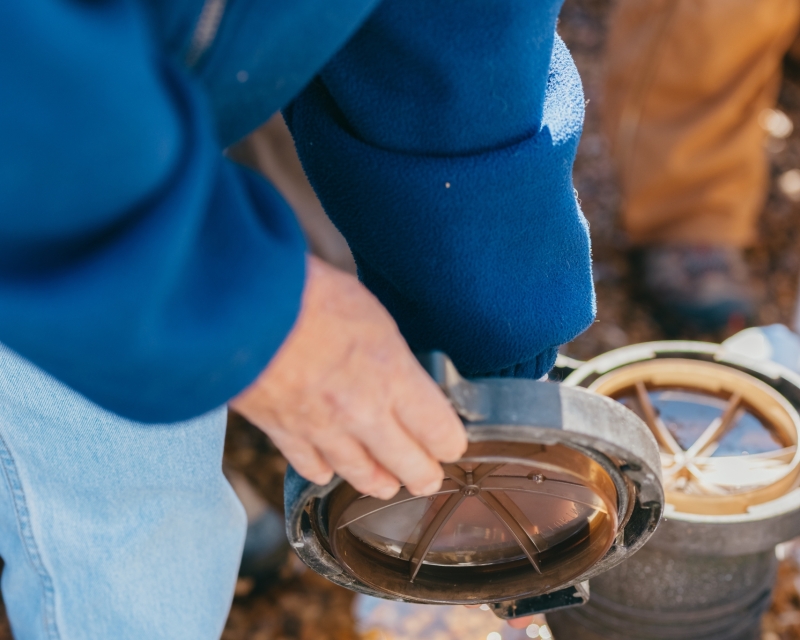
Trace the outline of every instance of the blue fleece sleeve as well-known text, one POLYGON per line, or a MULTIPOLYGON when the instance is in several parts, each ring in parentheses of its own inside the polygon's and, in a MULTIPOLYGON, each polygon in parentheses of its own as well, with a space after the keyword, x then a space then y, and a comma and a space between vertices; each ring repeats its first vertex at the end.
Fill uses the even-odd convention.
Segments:
POLYGON ((78 2, 61 0, 30 0, 0 4, 0 340, 100 405, 134 419, 163 422, 193 417, 225 402, 253 380, 278 347, 296 318, 304 275, 304 242, 289 208, 266 182, 223 159, 202 93, 184 73, 169 66, 152 46, 145 19, 133 1, 78 2))
POLYGON ((559 1, 499 0, 384 0, 355 36, 285 112, 306 171, 325 208, 350 243, 363 280, 392 313, 413 349, 440 349, 448 353, 462 372, 471 375, 512 375, 538 378, 552 367, 558 346, 576 336, 592 322, 595 310, 587 224, 576 202, 571 173, 582 125, 584 101, 579 76, 562 41, 554 34, 559 1))

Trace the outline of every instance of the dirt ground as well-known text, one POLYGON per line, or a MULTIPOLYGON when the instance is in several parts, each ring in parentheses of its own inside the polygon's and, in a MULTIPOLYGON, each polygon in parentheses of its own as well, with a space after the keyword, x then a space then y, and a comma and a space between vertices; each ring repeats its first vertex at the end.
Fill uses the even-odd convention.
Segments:
MULTIPOLYGON (((575 169, 575 184, 592 230, 598 298, 598 321, 584 334, 564 349, 569 356, 585 359, 620 346, 664 337, 648 308, 631 298, 625 239, 616 222, 619 195, 604 139, 599 132, 600 80, 603 50, 610 0, 567 0, 558 29, 572 51, 583 78, 588 101, 586 125, 575 169)), ((379 640, 381 635, 363 634, 353 613, 354 595, 334 586, 292 560, 285 567, 281 583, 268 591, 236 597, 222 640, 379 640)), ((772 144, 773 189, 761 220, 760 240, 747 256, 765 299, 759 311, 759 324, 792 322, 800 261, 800 208, 779 191, 777 178, 788 170, 800 168, 800 130, 781 143, 772 144)), ((226 463, 245 474, 263 495, 275 505, 281 505, 281 481, 285 463, 262 434, 237 419, 230 426, 227 442, 226 463)), ((765 620, 763 640, 800 640, 800 553, 791 549, 781 566, 774 604, 765 620)), ((780 108, 800 127, 800 86, 786 81, 781 92, 780 108)), ((0 640, 12 639, 4 616, 0 614, 0 640)), ((464 633, 463 640, 482 640, 488 636, 464 633)), ((416 640, 433 640, 434 636, 420 630, 416 640)), ((725 337, 688 335, 684 337, 719 340, 725 337)), ((436 637, 446 640, 452 636, 436 633, 436 637)), ((472 616, 487 612, 468 612, 472 616)))

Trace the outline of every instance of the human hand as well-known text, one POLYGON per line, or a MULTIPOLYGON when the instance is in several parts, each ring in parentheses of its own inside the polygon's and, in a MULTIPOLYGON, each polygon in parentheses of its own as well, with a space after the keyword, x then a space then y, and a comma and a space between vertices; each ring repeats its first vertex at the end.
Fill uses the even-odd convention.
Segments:
POLYGON ((444 475, 439 462, 452 462, 459 459, 468 446, 464 427, 442 392, 415 359, 390 315, 370 292, 351 275, 338 271, 316 258, 308 256, 306 281, 300 314, 292 331, 257 381, 231 401, 229 405, 265 432, 302 477, 321 485, 328 483, 335 472, 359 491, 385 500, 395 495, 402 483, 413 495, 427 495, 439 490, 444 475))
POLYGON ((543 624, 542 620, 538 620, 542 616, 534 616, 532 615, 519 618, 515 618, 507 620, 508 625, 516 629, 523 629, 527 627, 531 624, 535 622, 540 622, 538 623, 543 624))

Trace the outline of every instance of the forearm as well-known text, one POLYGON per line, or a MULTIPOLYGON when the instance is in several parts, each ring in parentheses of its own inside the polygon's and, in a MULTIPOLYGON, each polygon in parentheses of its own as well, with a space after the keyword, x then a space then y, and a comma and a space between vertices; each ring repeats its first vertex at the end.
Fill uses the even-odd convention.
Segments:
POLYGON ((288 109, 286 115, 307 173, 326 209, 353 248, 363 279, 394 316, 408 341, 416 349, 443 348, 465 373, 540 376, 551 366, 557 346, 573 338, 592 322, 594 311, 587 226, 576 202, 570 173, 583 118, 583 96, 575 67, 554 30, 557 7, 511 0, 498 3, 386 0, 342 52, 288 109))

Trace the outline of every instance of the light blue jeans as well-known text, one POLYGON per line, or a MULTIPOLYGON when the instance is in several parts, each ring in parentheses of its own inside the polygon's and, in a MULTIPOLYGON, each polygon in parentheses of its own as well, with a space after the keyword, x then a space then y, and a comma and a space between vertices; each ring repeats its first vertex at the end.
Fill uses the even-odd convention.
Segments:
POLYGON ((5 562, 1 587, 16 640, 217 640, 222 632, 231 602, 246 529, 245 512, 220 470, 226 419, 224 408, 180 424, 150 425, 128 421, 98 407, 0 344, 0 554, 5 562))

